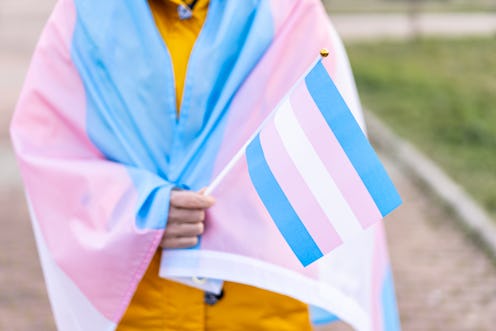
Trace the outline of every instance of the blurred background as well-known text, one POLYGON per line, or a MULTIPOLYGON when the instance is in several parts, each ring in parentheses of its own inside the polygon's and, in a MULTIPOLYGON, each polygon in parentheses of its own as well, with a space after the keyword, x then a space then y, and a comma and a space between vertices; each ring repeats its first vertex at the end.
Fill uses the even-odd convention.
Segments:
MULTIPOLYGON (((403 330, 428 331, 444 330, 495 331, 496 325, 496 133, 496 0, 326 0, 324 4, 347 47, 364 107, 367 111, 370 134, 405 201, 404 205, 387 220, 388 238, 403 330)), ((0 0, 0 226, 0 331, 55 331, 20 181, 8 138, 8 125, 38 36, 56 0, 0 0)), ((318 330, 350 330, 345 325, 336 325, 318 330)))

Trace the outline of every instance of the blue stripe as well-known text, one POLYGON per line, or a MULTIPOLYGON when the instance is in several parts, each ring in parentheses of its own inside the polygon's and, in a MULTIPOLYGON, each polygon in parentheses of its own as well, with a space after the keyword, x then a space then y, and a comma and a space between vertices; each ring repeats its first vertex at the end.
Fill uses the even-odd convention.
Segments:
POLYGON ((383 315, 383 319, 384 331, 400 331, 401 329, 394 287, 394 283, 392 274, 391 269, 388 268, 384 281, 381 296, 383 315))
POLYGON ((319 61, 307 76, 305 80, 308 89, 315 103, 320 110, 328 125, 334 133, 341 145, 369 192, 382 215, 385 216, 401 204, 401 199, 391 180, 366 137, 357 123, 342 97, 321 62, 319 61))
POLYGON ((281 233, 301 263, 306 266, 323 256, 322 252, 316 244, 313 239, 296 213, 285 195, 274 177, 266 161, 260 141, 259 134, 247 147, 246 154, 249 174, 252 182, 261 200, 281 233))
POLYGON ((310 318, 314 326, 319 326, 328 324, 339 321, 339 318, 333 314, 321 308, 316 306, 310 305, 309 308, 310 318))

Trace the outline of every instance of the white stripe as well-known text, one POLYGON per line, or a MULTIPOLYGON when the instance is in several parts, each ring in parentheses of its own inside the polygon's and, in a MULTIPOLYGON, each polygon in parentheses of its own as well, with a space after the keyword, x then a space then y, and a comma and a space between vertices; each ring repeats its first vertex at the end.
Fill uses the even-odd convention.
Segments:
MULTIPOLYGON (((245 256, 223 252, 203 250, 184 250, 167 250, 162 261, 164 264, 163 269, 168 277, 190 277, 195 275, 212 279, 219 279, 253 286, 289 296, 306 303, 320 307, 334 314, 352 326, 359 331, 370 331, 370 318, 367 311, 359 304, 353 294, 345 292, 334 284, 305 276, 298 272, 256 259, 245 256), (190 266, 197 266, 195 269, 190 266)), ((355 279, 357 274, 350 274, 348 279, 355 279)), ((354 260, 347 259, 352 265, 354 260)), ((329 269, 334 269, 329 265, 325 265, 329 269)), ((319 259, 316 263, 321 263, 319 259)))
POLYGON ((274 119, 275 126, 281 137, 284 147, 304 180, 313 194, 315 198, 341 238, 345 242, 351 239, 360 232, 362 228, 339 189, 302 129, 299 124, 293 112, 290 102, 288 101, 281 106, 274 119))
POLYGON ((58 331, 85 331, 89 330, 96 331, 112 331, 116 329, 116 323, 105 318, 91 303, 68 276, 58 266, 49 252, 35 214, 28 199, 28 204, 43 271, 51 304, 58 331))

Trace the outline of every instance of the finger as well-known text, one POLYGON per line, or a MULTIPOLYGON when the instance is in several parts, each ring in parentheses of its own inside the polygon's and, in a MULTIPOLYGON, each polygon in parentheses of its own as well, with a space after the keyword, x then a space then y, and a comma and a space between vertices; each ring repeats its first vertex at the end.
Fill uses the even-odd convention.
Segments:
POLYGON ((203 209, 211 207, 215 202, 214 198, 210 196, 206 196, 196 192, 190 191, 172 191, 171 193, 170 202, 171 206, 188 209, 203 209))
POLYGON ((190 191, 172 191, 171 196, 171 200, 170 202, 172 206, 189 209, 203 209, 211 207, 215 201, 212 196, 206 196, 196 192, 190 191))
POLYGON ((170 223, 166 228, 164 234, 164 238, 180 237, 184 237, 197 236, 202 234, 204 230, 204 223, 170 223))
POLYGON ((198 238, 196 237, 175 237, 173 238, 164 238, 161 243, 161 247, 164 248, 170 248, 168 249, 177 248, 187 248, 192 247, 198 244, 198 238))
POLYGON ((204 221, 205 217, 205 211, 202 209, 188 209, 173 207, 171 207, 169 211, 169 216, 168 218, 169 222, 192 223, 196 223, 204 221))

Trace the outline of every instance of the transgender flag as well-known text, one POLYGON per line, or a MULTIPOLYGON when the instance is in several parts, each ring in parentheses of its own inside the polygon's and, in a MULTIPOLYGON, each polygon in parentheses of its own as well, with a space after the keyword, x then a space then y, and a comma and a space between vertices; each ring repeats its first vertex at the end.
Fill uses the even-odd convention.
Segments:
POLYGON ((212 194, 218 202, 208 210, 205 231, 197 248, 163 251, 161 275, 197 285, 203 277, 202 288, 220 290, 223 280, 243 283, 292 297, 311 305, 313 323, 326 323, 338 318, 360 331, 399 331, 393 284, 381 222, 347 242, 349 236, 384 216, 399 201, 380 167, 370 160, 364 137, 344 110, 346 106, 321 67, 326 68, 356 118, 361 122, 361 108, 344 48, 319 0, 285 0, 235 1, 210 0, 209 15, 190 58, 180 122, 178 121, 171 58, 157 29, 147 1, 95 0, 59 0, 39 40, 11 125, 11 135, 28 197, 35 235, 57 328, 61 331, 115 331, 159 244, 167 224, 170 189, 185 186, 197 191, 219 178, 212 194), (332 56, 317 64, 303 83, 298 81, 323 46, 329 47, 332 56), (303 267, 340 243, 346 243, 307 267, 303 267), (222 176, 217 177, 240 149, 239 156, 222 176), (266 125, 252 144, 254 134, 267 117, 266 125))
POLYGON ((302 264, 306 266, 320 258, 381 219, 401 204, 401 200, 394 186, 377 156, 327 72, 320 59, 308 73, 283 100, 263 125, 261 129, 243 150, 246 160, 250 179, 261 201, 287 243, 302 264))

